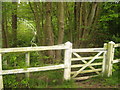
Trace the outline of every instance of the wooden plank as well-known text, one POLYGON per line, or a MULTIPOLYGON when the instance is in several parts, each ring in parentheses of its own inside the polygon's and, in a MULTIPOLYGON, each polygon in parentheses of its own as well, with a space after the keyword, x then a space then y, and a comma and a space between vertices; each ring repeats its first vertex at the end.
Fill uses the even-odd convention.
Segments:
MULTIPOLYGON (((89 73, 98 71, 102 71, 102 69, 97 69, 93 70, 85 70, 79 73, 89 73)), ((73 74, 74 74, 78 71, 74 71, 72 72, 70 73, 73 74)))
POLYGON ((105 52, 107 50, 103 48, 87 48, 85 49, 72 49, 72 52, 98 52, 102 51, 105 52))
MULTIPOLYGON (((2 90, 3 86, 3 77, 4 76, 0 75, 0 90, 2 90)), ((0 74, 2 71, 2 54, 0 52, 0 74)))
POLYGON ((65 44, 61 44, 61 45, 50 46, 46 46, 32 47, 27 47, 13 48, 2 48, 0 49, 0 53, 4 53, 13 52, 24 52, 37 51, 50 50, 55 50, 68 49, 68 48, 65 44))
MULTIPOLYGON (((25 54, 26 62, 26 66, 29 67, 30 65, 30 52, 28 52, 25 54)), ((30 74, 31 73, 27 73, 25 74, 28 79, 30 75, 30 74)))
POLYGON ((72 79, 76 80, 83 80, 87 79, 98 76, 99 75, 94 75, 92 76, 87 76, 74 78, 72 79))
MULTIPOLYGON (((72 53, 79 58, 80 58, 82 57, 78 54, 76 53, 72 53)), ((95 70, 95 68, 90 65, 88 66, 93 70, 95 70)), ((87 63, 87 61, 86 61, 82 59, 81 61, 85 63, 86 65, 87 63)), ((97 74, 101 74, 100 73, 96 71, 97 74)))
MULTIPOLYGON (((72 58, 71 61, 75 61, 84 60, 88 60, 94 58, 92 57, 82 57, 78 58, 72 58)), ((95 59, 103 59, 103 56, 100 56, 95 59)))
POLYGON ((65 64, 62 64, 58 65, 49 66, 41 67, 35 67, 22 69, 18 69, 8 70, 3 70, 2 73, 0 71, 0 75, 11 74, 23 73, 32 72, 43 71, 50 70, 61 69, 65 68, 64 65, 65 64))
POLYGON ((120 43, 116 44, 115 45, 114 47, 120 47, 120 43))
POLYGON ((64 79, 66 80, 70 80, 71 76, 70 78, 71 73, 70 75, 71 69, 71 63, 72 49, 72 43, 68 42, 66 43, 65 43, 68 48, 69 46, 69 48, 65 50, 64 63, 65 68, 64 71, 64 79))
MULTIPOLYGON (((85 64, 77 64, 75 65, 71 65, 71 68, 83 67, 85 64)), ((90 64, 90 66, 93 66, 102 65, 102 63, 94 63, 90 64)))
POLYGON ((112 61, 114 62, 112 63, 116 63, 120 62, 120 59, 117 59, 112 61))
POLYGON ((108 47, 106 48, 108 48, 107 55, 105 63, 105 70, 103 75, 108 77, 112 75, 112 64, 114 56, 114 47, 115 43, 112 41, 108 43, 108 47))
POLYGON ((88 66, 100 55, 104 52, 102 51, 100 52, 92 59, 79 70, 78 69, 77 73, 75 73, 72 77, 74 78, 75 77, 88 66))
MULTIPOLYGON (((106 67, 106 62, 107 56, 107 52, 108 51, 104 52, 103 56, 103 60, 102 64, 103 62, 102 69, 102 77, 104 75, 106 67)), ((107 43, 104 43, 104 48, 107 49, 107 45, 108 47, 107 43)))

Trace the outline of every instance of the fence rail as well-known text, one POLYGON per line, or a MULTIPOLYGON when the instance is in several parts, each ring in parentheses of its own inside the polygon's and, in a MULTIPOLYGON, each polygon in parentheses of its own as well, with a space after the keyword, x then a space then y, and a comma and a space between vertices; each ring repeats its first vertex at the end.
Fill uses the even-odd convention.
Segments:
POLYGON ((1 75, 12 74, 23 73, 32 72, 43 71, 50 70, 61 69, 65 68, 64 64, 60 64, 62 65, 55 65, 51 66, 39 67, 26 68, 20 69, 7 70, 3 70, 0 74, 1 75))
POLYGON ((72 52, 98 52, 102 51, 105 52, 107 50, 103 48, 86 48, 84 49, 72 49, 72 52))
POLYGON ((46 46, 34 47, 29 47, 15 48, 2 48, 0 49, 0 53, 4 53, 17 52, 26 52, 39 51, 52 50, 57 50, 68 49, 68 48, 65 44, 61 44, 61 45, 50 46, 46 46))
POLYGON ((45 71, 48 70, 64 69, 64 78, 65 80, 69 80, 71 79, 71 75, 73 75, 72 78, 74 78, 76 80, 81 80, 86 79, 97 76, 101 73, 104 75, 102 76, 108 76, 112 75, 112 66, 115 62, 116 63, 120 62, 120 59, 118 59, 114 60, 114 49, 118 47, 120 47, 120 43, 116 44, 113 42, 105 43, 103 48, 92 48, 76 49, 72 49, 72 43, 68 42, 65 43, 65 44, 50 46, 31 47, 11 48, 0 48, 0 89, 4 88, 3 87, 3 79, 2 75, 13 74, 22 73, 26 73, 26 76, 29 77, 29 72, 45 71), (26 66, 29 67, 30 65, 30 52, 37 51, 43 51, 46 50, 64 50, 64 64, 55 65, 40 67, 34 67, 18 69, 6 70, 2 70, 2 54, 6 53, 19 52, 26 52, 25 58, 26 62, 26 66), (99 52, 93 57, 94 56, 86 57, 82 57, 77 53, 80 52, 99 52), (91 73, 89 72, 94 72, 98 75, 89 76, 79 77, 75 77, 80 73, 91 73), (72 64, 70 63, 75 61, 80 61, 84 63, 85 64, 80 64, 70 65, 72 64), (93 61, 97 60, 95 59, 101 59, 102 61, 103 62, 94 63, 93 61), (77 71, 72 71, 71 73, 71 68, 81 68, 77 71), (98 66, 101 65, 102 67, 103 68, 98 68, 96 69, 92 66, 98 66), (72 54, 73 54, 77 57, 76 58, 72 58, 72 54), (88 66, 91 70, 85 70, 88 66), (101 55, 103 56, 100 56, 101 55))
POLYGON ((117 59, 112 61, 114 62, 112 63, 116 63, 120 62, 120 59, 117 59))
POLYGON ((116 44, 115 45, 114 47, 120 47, 120 43, 116 44))

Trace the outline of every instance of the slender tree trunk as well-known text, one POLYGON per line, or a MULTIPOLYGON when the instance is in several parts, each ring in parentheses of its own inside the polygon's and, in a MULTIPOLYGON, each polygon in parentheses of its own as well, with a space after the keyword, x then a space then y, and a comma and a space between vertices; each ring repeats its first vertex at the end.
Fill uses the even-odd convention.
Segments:
POLYGON ((77 2, 75 3, 74 12, 74 16, 75 20, 74 18, 75 24, 75 32, 76 32, 75 36, 78 37, 74 40, 75 46, 76 47, 85 47, 90 45, 88 45, 90 42, 91 31, 94 31, 93 25, 94 26, 98 23, 93 23, 95 22, 99 19, 96 17, 100 16, 98 15, 99 11, 98 7, 98 3, 95 2, 91 3, 87 2, 83 2, 79 3, 77 2))
MULTIPOLYGON (((87 16, 84 16, 88 18, 87 20, 83 22, 85 27, 83 33, 82 38, 83 40, 81 46, 81 47, 85 46, 84 47, 88 46, 89 41, 88 43, 89 39, 90 41, 90 37, 91 33, 88 33, 93 30, 92 26, 93 28, 93 22, 94 22, 97 9, 97 7, 98 3, 92 3, 91 6, 90 12, 88 16, 87 14, 89 13, 87 12, 84 12, 85 15, 86 14, 87 16)), ((89 7, 88 9, 86 8, 85 7, 87 3, 85 3, 84 6, 84 11, 85 11, 85 9, 89 10, 89 7)), ((85 19, 86 18, 84 18, 84 19, 85 19)))
POLYGON ((42 35, 41 32, 40 20, 40 16, 39 12, 40 14, 38 6, 40 5, 37 5, 41 3, 38 2, 34 2, 34 12, 36 25, 37 35, 38 45, 41 45, 42 43, 42 42, 41 38, 42 40, 41 35, 42 35))
MULTIPOLYGON (((8 42, 8 37, 7 24, 7 17, 6 13, 2 13, 2 31, 3 43, 3 47, 5 48, 9 47, 8 42)), ((3 8, 2 6, 3 12, 7 12, 6 8, 6 4, 5 3, 3 8)))
MULTIPOLYGON (((44 29, 45 33, 46 42, 45 43, 49 46, 54 45, 54 34, 52 29, 51 20, 52 22, 51 17, 51 4, 53 3, 49 2, 46 2, 45 5, 46 11, 46 15, 45 26, 45 31, 44 29)), ((48 51, 48 55, 52 58, 56 57, 55 56, 55 52, 53 51, 48 51)))
POLYGON ((12 45, 13 47, 17 47, 17 2, 12 2, 12 40, 13 44, 12 45))
POLYGON ((74 38, 74 42, 76 49, 78 46, 79 41, 79 37, 80 23, 80 4, 82 3, 78 2, 75 2, 74 11, 74 23, 75 21, 74 27, 75 31, 74 34, 75 32, 74 36, 78 38, 74 38))
POLYGON ((37 31, 37 41, 38 41, 38 45, 43 45, 44 44, 44 36, 43 36, 43 31, 42 30, 43 29, 43 12, 42 13, 43 9, 40 8, 41 7, 43 8, 43 3, 42 3, 42 6, 40 2, 35 2, 32 4, 29 2, 30 8, 31 8, 32 12, 34 14, 34 19, 36 24, 36 31, 37 31), (40 23, 42 21, 42 25, 40 23), (40 5, 41 5, 41 6, 40 5))
MULTIPOLYGON (((59 26, 58 24, 59 29, 58 36, 58 44, 62 44, 63 43, 64 33, 64 2, 60 2, 59 4, 58 2, 58 22, 59 26)), ((56 51, 56 60, 61 60, 61 51, 56 51)))
MULTIPOLYGON (((3 40, 2 35, 2 2, 0 2, 0 48, 2 48, 2 38, 3 40)), ((0 76, 0 78, 1 78, 1 77, 0 76)))

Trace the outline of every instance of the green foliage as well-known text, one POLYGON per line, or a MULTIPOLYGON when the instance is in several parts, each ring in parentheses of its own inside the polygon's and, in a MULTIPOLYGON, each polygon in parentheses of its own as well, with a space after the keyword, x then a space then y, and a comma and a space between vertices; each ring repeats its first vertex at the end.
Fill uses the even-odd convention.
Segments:
POLYGON ((31 46, 31 41, 34 35, 33 31, 35 31, 32 29, 35 29, 30 26, 32 24, 29 22, 25 22, 24 20, 20 20, 19 22, 18 31, 17 33, 19 33, 17 37, 18 38, 17 43, 18 45, 22 47, 25 46, 31 46))
POLYGON ((25 78, 24 74, 8 75, 4 76, 4 82, 5 88, 77 88, 77 86, 76 86, 74 81, 72 80, 68 81, 64 81, 63 78, 63 70, 57 70, 53 71, 49 71, 41 72, 30 73, 30 78, 25 78))
POLYGON ((3 80, 5 87, 10 88, 17 88, 19 82, 16 81, 16 76, 14 75, 7 75, 3 77, 3 80))
POLYGON ((119 85, 120 83, 120 71, 119 70, 114 72, 113 71, 113 75, 109 77, 102 77, 102 75, 89 79, 88 81, 94 80, 94 83, 102 83, 104 85, 119 85))
POLYGON ((54 88, 76 88, 80 87, 76 85, 74 80, 69 80, 71 81, 65 81, 60 85, 55 86, 54 88))
POLYGON ((16 53, 18 54, 14 53, 7 53, 9 54, 4 54, 3 57, 3 63, 6 62, 7 64, 8 65, 4 64, 3 65, 3 69, 9 69, 20 68, 25 67, 25 60, 24 56, 25 58, 24 53, 16 53))

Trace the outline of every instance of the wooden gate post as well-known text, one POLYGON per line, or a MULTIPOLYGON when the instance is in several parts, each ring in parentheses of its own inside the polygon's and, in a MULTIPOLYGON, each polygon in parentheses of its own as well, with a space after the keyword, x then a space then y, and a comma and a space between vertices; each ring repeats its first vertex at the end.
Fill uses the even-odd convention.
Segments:
MULTIPOLYGON (((4 89, 3 88, 3 78, 1 74, 0 76, 0 90, 4 89)), ((2 73, 2 54, 0 52, 0 73, 2 73)))
POLYGON ((104 58, 103 61, 104 59, 103 64, 103 76, 107 77, 106 76, 108 77, 112 75, 112 64, 114 56, 114 47, 115 43, 112 41, 110 42, 109 42, 107 46, 104 46, 106 48, 107 47, 107 52, 105 56, 104 54, 104 58))
MULTIPOLYGON (((26 66, 29 67, 30 65, 30 52, 28 52, 25 54, 26 60, 26 66)), ((29 72, 25 74, 27 79, 28 78, 30 77, 30 73, 29 72)))
POLYGON ((71 72, 71 63, 72 49, 72 43, 71 42, 67 42, 65 43, 66 47, 69 47, 65 50, 64 63, 64 67, 65 65, 64 72, 64 79, 66 80, 70 80, 71 72))

